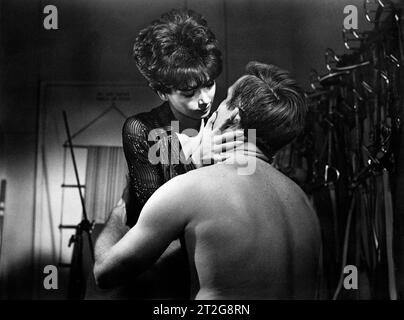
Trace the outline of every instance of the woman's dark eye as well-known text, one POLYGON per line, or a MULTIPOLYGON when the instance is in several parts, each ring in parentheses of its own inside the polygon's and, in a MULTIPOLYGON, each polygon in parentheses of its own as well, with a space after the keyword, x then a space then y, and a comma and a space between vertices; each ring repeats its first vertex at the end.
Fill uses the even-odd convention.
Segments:
MULTIPOLYGON (((190 91, 183 91, 182 90, 181 95, 187 98, 191 98, 192 97, 195 95, 196 90, 192 90, 190 91)), ((213 80, 208 82, 202 87, 206 88, 209 88, 213 86, 215 83, 215 81, 213 80)))
POLYGON ((213 80, 211 81, 210 81, 207 83, 206 83, 205 87, 209 88, 213 86, 215 83, 215 81, 213 80))
POLYGON ((186 92, 184 93, 183 91, 182 95, 185 97, 189 98, 193 96, 194 96, 195 92, 196 91, 192 91, 190 92, 186 92))

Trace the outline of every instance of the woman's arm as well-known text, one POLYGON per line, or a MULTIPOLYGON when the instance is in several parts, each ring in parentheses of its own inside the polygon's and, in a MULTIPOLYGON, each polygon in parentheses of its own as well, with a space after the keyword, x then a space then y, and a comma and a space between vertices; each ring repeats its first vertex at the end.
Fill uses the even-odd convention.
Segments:
POLYGON ((127 187, 129 191, 128 203, 126 204, 127 218, 126 224, 131 227, 135 224, 144 205, 150 197, 164 182, 164 178, 161 165, 150 163, 148 156, 150 146, 152 142, 148 141, 149 129, 141 120, 136 117, 129 117, 126 121, 123 127, 122 134, 124 151, 128 167, 129 178, 127 187))

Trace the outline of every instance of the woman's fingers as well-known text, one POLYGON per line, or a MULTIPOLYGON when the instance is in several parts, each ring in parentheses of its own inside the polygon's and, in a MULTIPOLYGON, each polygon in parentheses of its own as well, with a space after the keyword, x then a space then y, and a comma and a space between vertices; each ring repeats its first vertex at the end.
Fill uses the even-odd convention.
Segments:
POLYGON ((230 154, 220 153, 218 154, 214 154, 213 159, 213 160, 215 163, 220 162, 222 162, 226 160, 231 156, 230 154))
POLYGON ((207 122, 204 128, 206 130, 212 131, 213 125, 217 117, 217 112, 214 112, 210 117, 207 122))
POLYGON ((224 152, 229 151, 243 144, 245 142, 241 141, 230 141, 232 142, 223 143, 219 145, 215 145, 213 148, 213 151, 215 154, 224 152))
POLYGON ((236 118, 239 113, 239 108, 236 107, 232 112, 229 117, 232 122, 235 118, 236 118))
POLYGON ((238 115, 239 113, 239 109, 237 108, 235 108, 224 122, 221 126, 215 129, 214 131, 224 131, 229 125, 233 124, 235 119, 238 115))
POLYGON ((202 120, 200 133, 201 139, 199 142, 198 147, 192 152, 192 156, 195 163, 201 160, 203 161, 208 159, 217 162, 221 162, 225 160, 231 155, 226 152, 230 151, 244 143, 245 139, 243 130, 233 130, 223 133, 221 129, 226 128, 231 124, 235 123, 235 119, 238 115, 238 110, 236 107, 226 120, 226 124, 220 126, 220 128, 213 130, 213 125, 217 118, 217 112, 213 113, 204 125, 202 120))
POLYGON ((236 131, 231 131, 218 135, 214 136, 213 141, 214 144, 219 144, 224 143, 230 141, 237 140, 244 141, 244 131, 242 130, 234 130, 236 131))
POLYGON ((199 131, 199 134, 201 134, 203 129, 205 125, 205 120, 203 119, 201 119, 201 123, 199 131))

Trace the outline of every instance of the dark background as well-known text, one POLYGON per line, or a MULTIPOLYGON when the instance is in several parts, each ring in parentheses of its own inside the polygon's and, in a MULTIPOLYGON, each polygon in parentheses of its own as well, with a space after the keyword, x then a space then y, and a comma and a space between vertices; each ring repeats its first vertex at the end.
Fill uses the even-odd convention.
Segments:
MULTIPOLYGON (((275 64, 292 72, 304 88, 308 89, 310 68, 314 67, 321 73, 325 73, 324 50, 329 47, 341 54, 345 52, 341 35, 344 17, 343 8, 350 3, 356 5, 359 11, 359 30, 372 28, 363 18, 363 0, 163 0, 55 0, 51 1, 29 0, 1 0, 0 6, 0 178, 7 180, 3 242, 0 260, 0 297, 8 299, 28 299, 41 297, 38 292, 41 286, 42 270, 34 268, 35 262, 36 213, 34 209, 39 108, 41 82, 121 82, 145 85, 145 81, 136 69, 131 53, 132 44, 139 30, 171 8, 187 7, 203 14, 219 40, 224 58, 224 70, 218 81, 216 105, 224 98, 226 88, 241 75, 247 62, 253 60, 275 64), (43 27, 43 8, 50 3, 58 8, 59 29, 46 31, 43 27)), ((398 190, 400 200, 397 204, 398 211, 403 208, 402 191, 398 190)), ((134 107, 132 114, 137 113, 134 107)))

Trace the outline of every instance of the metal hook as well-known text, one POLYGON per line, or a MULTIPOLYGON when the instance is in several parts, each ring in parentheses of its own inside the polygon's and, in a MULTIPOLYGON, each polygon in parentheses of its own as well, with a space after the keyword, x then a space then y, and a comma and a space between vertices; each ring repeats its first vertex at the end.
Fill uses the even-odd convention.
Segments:
POLYGON ((319 88, 314 84, 319 82, 319 76, 316 70, 315 69, 311 69, 309 77, 310 79, 310 85, 313 90, 317 90, 319 88))
MULTIPOLYGON (((374 4, 379 6, 374 10, 369 10, 367 5, 371 4, 371 0, 365 0, 364 3, 365 17, 368 22, 373 23, 377 23, 379 19, 380 18, 376 18, 377 14, 377 12, 373 20, 370 16, 370 13, 374 13, 378 11, 379 9, 384 10, 388 8, 392 10, 394 10, 395 9, 394 4, 391 0, 381 0, 373 1, 373 5, 374 4)), ((395 12, 394 16, 396 20, 400 17, 395 12)))
POLYGON ((363 81, 361 83, 364 88, 370 93, 373 94, 374 92, 373 88, 367 83, 367 82, 363 81))
POLYGON ((385 82, 388 87, 390 83, 390 82, 389 78, 387 74, 387 72, 379 70, 380 75, 383 79, 385 82))
POLYGON ((362 67, 369 65, 371 63, 370 59, 369 61, 366 61, 362 62, 352 65, 340 67, 333 68, 332 71, 349 71, 362 67))
POLYGON ((326 67, 330 72, 332 69, 333 68, 329 65, 332 63, 336 63, 340 62, 340 58, 336 55, 333 49, 329 48, 327 48, 325 52, 325 57, 326 67))
MULTIPOLYGON (((377 11, 378 10, 370 10, 368 6, 372 3, 371 2, 370 0, 364 0, 364 6, 365 16, 366 20, 370 23, 375 23, 376 21, 376 19, 372 19, 370 16, 370 13, 373 13, 377 11)), ((382 1, 378 0, 377 0, 381 6, 384 7, 384 3, 381 5, 380 2, 382 1)), ((374 2, 373 0, 373 4, 376 4, 375 0, 374 2)))
POLYGON ((327 163, 325 167, 324 178, 325 184, 332 183, 334 183, 338 181, 340 177, 340 173, 338 169, 334 167, 330 166, 327 163), (335 174, 335 179, 333 180, 329 180, 329 172, 330 170, 334 170, 335 174))
POLYGON ((392 54, 388 54, 390 55, 386 56, 387 60, 388 60, 394 64, 397 68, 400 68, 400 63, 398 59, 392 54))
POLYGON ((385 6, 385 5, 382 0, 377 0, 380 6, 384 8, 385 6))
POLYGON ((343 75, 347 75, 350 74, 350 71, 347 70, 343 71, 332 72, 323 76, 319 77, 318 79, 321 85, 326 84, 325 82, 334 78, 335 78, 339 77, 343 75))
POLYGON ((349 50, 356 50, 360 48, 354 48, 349 45, 349 41, 361 41, 366 38, 362 36, 361 36, 355 31, 353 29, 345 30, 347 29, 342 29, 342 35, 345 48, 349 50), (352 34, 354 38, 350 38, 346 35, 348 34, 352 34))
POLYGON ((360 35, 353 29, 351 29, 351 32, 356 39, 360 39, 360 35))

